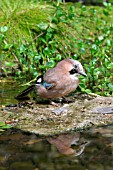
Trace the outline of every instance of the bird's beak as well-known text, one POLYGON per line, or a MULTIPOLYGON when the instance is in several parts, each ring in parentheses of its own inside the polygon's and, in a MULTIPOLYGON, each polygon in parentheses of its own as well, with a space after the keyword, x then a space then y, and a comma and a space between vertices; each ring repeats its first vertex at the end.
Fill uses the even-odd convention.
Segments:
POLYGON ((80 70, 79 74, 85 77, 87 77, 87 74, 85 72, 81 71, 80 70))

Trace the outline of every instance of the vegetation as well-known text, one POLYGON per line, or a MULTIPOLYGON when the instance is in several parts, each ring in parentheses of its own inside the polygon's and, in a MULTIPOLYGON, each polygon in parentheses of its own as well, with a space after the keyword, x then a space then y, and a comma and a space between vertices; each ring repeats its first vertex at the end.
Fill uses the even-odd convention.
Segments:
POLYGON ((0 122, 0 133, 7 129, 13 128, 12 127, 12 126, 7 124, 4 122, 0 122))
POLYGON ((53 67, 59 61, 64 58, 73 58, 81 61, 85 68, 88 77, 81 80, 81 85, 80 83, 81 90, 89 93, 92 92, 102 95, 113 95, 113 55, 112 57, 113 49, 113 6, 109 3, 104 3, 104 7, 92 6, 85 6, 78 3, 71 3, 61 4, 53 2, 38 2, 34 0, 26 0, 22 1, 18 0, 15 1, 11 0, 0 0, 0 38, 1 44, 0 49, 1 57, 2 70, 7 76, 9 72, 13 72, 20 77, 24 77, 28 80, 35 77, 39 74, 44 72, 49 68, 53 67))

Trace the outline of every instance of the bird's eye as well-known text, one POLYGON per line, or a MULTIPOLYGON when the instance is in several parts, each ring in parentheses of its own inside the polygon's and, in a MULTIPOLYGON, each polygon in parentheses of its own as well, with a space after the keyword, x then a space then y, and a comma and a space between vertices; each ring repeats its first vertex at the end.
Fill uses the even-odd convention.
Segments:
POLYGON ((69 71, 71 75, 77 73, 78 73, 76 69, 74 67, 73 69, 69 71))
POLYGON ((78 66, 76 65, 74 65, 74 67, 76 70, 78 66))

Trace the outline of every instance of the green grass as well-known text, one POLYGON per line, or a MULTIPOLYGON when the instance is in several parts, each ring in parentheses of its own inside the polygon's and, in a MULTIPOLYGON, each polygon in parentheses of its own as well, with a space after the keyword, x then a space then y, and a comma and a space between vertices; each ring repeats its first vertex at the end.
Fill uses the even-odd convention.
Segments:
POLYGON ((21 44, 23 42, 30 41, 32 40, 32 36, 31 34, 33 29, 38 32, 39 30, 40 29, 36 26, 41 22, 48 22, 49 20, 49 15, 54 11, 54 7, 53 7, 49 5, 42 5, 31 0, 32 1, 24 0, 23 1, 17 0, 16 1, 10 0, 0 0, 0 5, 1 3, 0 10, 1 15, 0 20, 2 22, 0 22, 2 26, 7 25, 9 28, 8 32, 6 33, 7 41, 10 42, 17 43, 17 42, 21 44))

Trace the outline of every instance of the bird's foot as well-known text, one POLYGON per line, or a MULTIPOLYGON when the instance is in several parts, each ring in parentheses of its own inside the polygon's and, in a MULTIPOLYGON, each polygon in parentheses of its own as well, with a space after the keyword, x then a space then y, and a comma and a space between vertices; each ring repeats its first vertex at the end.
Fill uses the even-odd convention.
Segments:
POLYGON ((59 103, 57 103, 53 101, 50 101, 50 103, 51 105, 56 107, 60 107, 62 105, 59 103))

